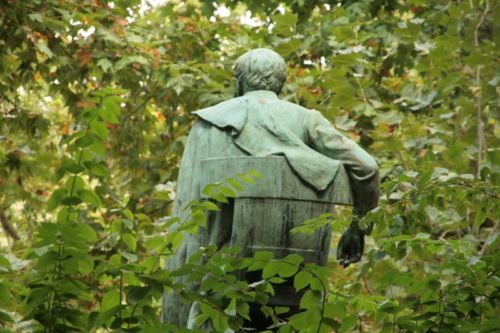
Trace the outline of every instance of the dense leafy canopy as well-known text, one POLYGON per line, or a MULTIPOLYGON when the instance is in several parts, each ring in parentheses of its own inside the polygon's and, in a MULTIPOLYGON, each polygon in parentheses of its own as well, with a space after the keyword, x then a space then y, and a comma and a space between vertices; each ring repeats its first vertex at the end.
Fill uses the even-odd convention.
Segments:
MULTIPOLYGON (((159 322, 158 310, 163 291, 180 292, 186 302, 201 301, 203 313, 196 322, 201 323, 212 317, 215 330, 239 329, 248 314, 248 301, 259 301, 282 333, 294 331, 447 332, 491 332, 500 328, 500 254, 499 248, 500 126, 500 3, 493 0, 370 0, 334 2, 320 1, 223 1, 230 14, 226 16, 209 1, 170 1, 158 7, 136 0, 109 2, 105 0, 1 0, 0 10, 0 220, 4 230, 0 264, 0 330, 57 332, 114 329, 120 332, 149 332, 178 330, 159 322), (160 269, 182 241, 182 233, 167 231, 177 219, 168 217, 183 147, 194 119, 189 113, 231 98, 236 91, 231 67, 240 54, 257 47, 268 47, 283 55, 288 65, 288 77, 281 98, 322 112, 336 127, 371 153, 380 165, 384 188, 379 207, 363 220, 377 223, 372 237, 367 238, 366 260, 343 271, 333 259, 327 269, 305 264, 295 256, 277 261, 264 252, 251 259, 237 258, 238 249, 205 248, 178 272, 160 269), (297 291, 309 287, 300 305, 306 312, 288 319, 279 315, 287 310, 265 306, 272 287, 298 272, 294 279, 297 291), (255 287, 234 279, 229 272, 244 267, 264 270, 265 281, 255 287), (190 281, 204 278, 202 289, 220 294, 186 293, 183 284, 173 284, 173 276, 189 275, 190 281), (241 16, 253 16, 253 25, 243 23, 241 16), (207 265, 196 264, 203 255, 207 265)), ((296 231, 309 233, 329 223, 334 230, 332 250, 351 218, 348 208, 309 221, 296 231)), ((182 229, 191 233, 205 225, 205 211, 218 208, 209 202, 191 202, 192 220, 184 222, 182 229)), ((225 201, 235 178, 207 189, 214 200, 225 201)), ((266 181, 253 175, 230 175, 247 182, 266 181)))

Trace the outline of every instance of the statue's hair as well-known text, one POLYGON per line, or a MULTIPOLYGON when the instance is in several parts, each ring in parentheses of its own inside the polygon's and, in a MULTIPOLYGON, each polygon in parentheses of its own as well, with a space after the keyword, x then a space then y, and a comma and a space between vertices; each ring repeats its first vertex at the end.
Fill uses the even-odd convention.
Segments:
POLYGON ((234 73, 241 90, 242 87, 247 92, 257 90, 266 90, 274 92, 279 95, 286 79, 286 72, 287 70, 285 61, 280 55, 273 51, 268 49, 261 48, 252 50, 244 54, 237 59, 234 73))

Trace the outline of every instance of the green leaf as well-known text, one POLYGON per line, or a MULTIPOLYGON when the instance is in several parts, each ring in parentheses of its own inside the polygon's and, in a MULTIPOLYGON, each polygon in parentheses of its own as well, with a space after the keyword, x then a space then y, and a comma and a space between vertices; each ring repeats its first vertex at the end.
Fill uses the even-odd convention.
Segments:
POLYGON ((61 200, 61 204, 64 205, 68 206, 73 205, 77 205, 83 202, 81 198, 77 196, 73 196, 69 197, 65 197, 65 198, 61 200))
POLYGON ((148 238, 143 244, 145 248, 156 248, 161 245, 164 244, 165 244, 164 239, 163 237, 157 236, 156 237, 148 238))
POLYGON ((206 202, 201 205, 203 206, 208 210, 215 211, 219 211, 219 208, 213 203, 209 201, 206 202))
POLYGON ((498 149, 487 149, 486 151, 489 158, 492 164, 495 165, 500 166, 500 149, 496 148, 498 149))
POLYGON ((104 124, 100 122, 96 121, 93 121, 90 126, 93 132, 103 139, 107 141, 109 137, 108 130, 104 124))
POLYGON ((500 173, 498 172, 492 172, 490 175, 491 183, 495 186, 500 186, 500 173))
POLYGON ((83 201, 92 205, 99 206, 99 208, 102 204, 100 199, 96 193, 94 191, 86 189, 81 189, 77 191, 78 195, 83 201))
POLYGON ((298 291, 308 286, 311 282, 313 278, 313 275, 309 272, 305 271, 301 271, 295 276, 294 281, 294 286, 296 290, 297 291, 298 291))
POLYGON ((431 169, 424 172, 423 173, 421 176, 420 183, 419 181, 418 188, 420 189, 424 188, 427 185, 431 178, 434 171, 435 170, 431 169))
POLYGON ((195 205, 199 204, 199 200, 198 199, 194 199, 189 203, 187 204, 183 210, 184 211, 185 211, 192 206, 195 205))
POLYGON ((225 315, 220 312, 217 312, 214 319, 213 320, 214 327, 217 331, 221 332, 225 332, 228 328, 228 324, 227 323, 228 319, 225 315))
POLYGON ((271 16, 270 17, 276 24, 273 28, 273 33, 278 34, 283 34, 287 36, 288 36, 292 33, 291 29, 297 21, 298 20, 296 16, 290 11, 286 11, 283 15, 279 13, 279 14, 271 16))
POLYGON ((91 94, 92 95, 103 97, 107 96, 106 95, 106 93, 102 91, 92 91, 91 94))
POLYGON ((201 291, 208 291, 217 285, 219 282, 217 279, 213 278, 209 278, 202 282, 201 287, 201 291))
POLYGON ((297 38, 292 38, 288 41, 279 43, 277 47, 274 48, 274 51, 281 55, 282 57, 286 57, 293 53, 298 49, 301 44, 301 40, 297 38))
POLYGON ((136 251, 136 242, 134 237, 130 234, 123 234, 122 236, 123 240, 128 247, 134 252, 136 251))
POLYGON ((274 261, 270 263, 263 269, 262 277, 265 279, 267 279, 275 275, 279 272, 282 265, 284 265, 280 262, 278 261, 274 261))
POLYGON ((111 61, 105 58, 102 58, 97 61, 97 66, 101 67, 104 72, 108 72, 110 71, 112 72, 114 70, 111 61))
POLYGON ((93 271, 94 269, 94 261, 92 258, 86 257, 84 258, 79 258, 78 261, 78 270, 82 275, 83 276, 93 271))
POLYGON ((242 180, 248 183, 256 185, 254 184, 256 184, 254 180, 248 177, 244 176, 245 177, 241 177, 241 181, 242 180))
POLYGON ((197 225, 202 227, 206 227, 206 222, 207 218, 205 212, 201 210, 197 210, 193 212, 192 211, 191 216, 193 220, 197 225))
POLYGON ((226 187, 220 187, 219 190, 221 193, 227 197, 236 198, 238 198, 237 194, 231 189, 226 187))
POLYGON ((57 208, 61 203, 61 202, 66 196, 67 191, 66 188, 61 188, 56 190, 55 190, 51 195, 48 201, 47 207, 47 211, 50 212, 57 208))
POLYGON ((42 43, 36 43, 36 46, 40 52, 45 54, 50 58, 54 57, 52 52, 48 46, 42 43))
POLYGON ((106 156, 106 152, 105 147, 101 139, 100 139, 96 137, 92 137, 93 143, 89 146, 92 151, 97 154, 102 156, 106 156))
POLYGON ((239 191, 244 191, 244 189, 241 184, 240 185, 237 181, 233 180, 228 182, 233 188, 239 191))
POLYGON ((320 291, 312 290, 308 290, 302 298, 300 302, 300 308, 303 309, 308 309, 312 307, 317 306, 319 302, 321 299, 322 294, 320 291))
POLYGON ((273 253, 269 251, 259 251, 254 254, 254 258, 256 259, 263 260, 269 260, 273 259, 273 253))
POLYGON ((2 311, 0 311, 0 322, 6 322, 15 323, 15 322, 10 315, 2 311))
POLYGON ((427 248, 430 252, 434 253, 438 253, 442 251, 443 251, 444 247, 443 245, 434 243, 428 243, 427 248))
POLYGON ((78 216, 78 212, 74 211, 72 209, 70 214, 68 214, 69 207, 64 207, 58 212, 57 217, 57 221, 58 223, 70 221, 77 221, 78 216))
POLYGON ((468 301, 470 302, 466 302, 459 304, 456 309, 462 312, 468 312, 476 307, 478 304, 472 301, 468 301))
POLYGON ((386 254, 387 253, 383 250, 375 250, 372 257, 375 262, 379 262, 383 260, 386 254))
POLYGON ((88 136, 86 136, 78 138, 75 142, 76 147, 84 149, 83 148, 89 147, 93 142, 93 140, 92 138, 88 136))
POLYGON ((10 261, 1 254, 0 255, 0 266, 9 267, 11 267, 11 265, 10 261))
POLYGON ((121 112, 120 108, 115 102, 108 99, 109 100, 105 100, 103 103, 107 110, 111 111, 113 113, 118 116, 122 115, 121 114, 121 112))
POLYGON ((263 179, 264 177, 263 175, 252 170, 250 171, 248 171, 247 174, 251 176, 257 177, 258 178, 263 179))
POLYGON ((248 320, 251 320, 249 316, 249 306, 246 301, 238 300, 237 299, 235 308, 238 314, 242 317, 248 320))
POLYGON ((4 150, 0 150, 0 159, 4 159, 7 160, 8 159, 4 152, 2 151, 4 150))
POLYGON ((450 16, 451 17, 455 19, 460 19, 461 15, 461 11, 460 10, 455 4, 451 3, 448 8, 450 16))
POLYGON ((212 318, 209 315, 205 314, 201 314, 196 318, 195 322, 197 325, 201 325, 206 322, 209 318, 212 318))
POLYGON ((78 238, 83 239, 87 241, 92 242, 97 240, 97 236, 94 230, 91 226, 86 223, 78 223, 74 226, 76 229, 76 231, 78 238))
POLYGON ((161 218, 156 222, 162 221, 160 222, 165 222, 160 226, 163 228, 167 228, 174 224, 175 223, 180 221, 180 218, 178 217, 174 217, 172 218, 169 217, 165 218, 161 218))
POLYGON ((153 308, 145 304, 142 308, 143 314, 144 314, 149 325, 153 326, 161 333, 163 333, 163 327, 158 315, 156 313, 153 308))
POLYGON ((484 209, 480 209, 476 214, 474 221, 474 225, 477 227, 481 226, 486 220, 487 214, 485 210, 484 209))
POLYGON ((269 281, 270 282, 274 284, 280 284, 286 281, 287 280, 281 279, 283 278, 274 277, 272 278, 270 278, 269 281))
POLYGON ((449 152, 449 157, 452 162, 458 167, 460 167, 463 165, 465 157, 463 149, 455 145, 453 146, 452 146, 449 152))
POLYGON ((80 173, 86 169, 83 166, 75 164, 73 164, 71 165, 65 166, 65 169, 74 174, 76 174, 80 173))
POLYGON ((68 177, 68 178, 65 184, 65 187, 70 195, 73 193, 77 193, 77 191, 84 188, 85 186, 84 180, 80 177, 75 175, 68 177))
POLYGON ((395 152, 399 151, 403 149, 403 144, 401 140, 396 136, 394 135, 392 135, 387 138, 386 145, 387 149, 391 151, 391 152, 395 152))
POLYGON ((116 124, 120 124, 120 122, 114 113, 110 111, 107 109, 101 109, 97 112, 99 112, 99 114, 103 120, 109 123, 116 124))
POLYGON ((124 209, 123 212, 125 216, 129 219, 133 221, 134 219, 134 217, 131 211, 127 209, 124 209))
POLYGON ((239 246, 235 245, 230 248, 230 252, 236 255, 242 251, 242 250, 239 246))
POLYGON ((93 174, 99 176, 105 177, 109 177, 111 176, 107 169, 105 167, 98 163, 91 161, 87 161, 89 162, 84 162, 85 167, 93 174))
POLYGON ((346 317, 342 320, 341 329, 341 333, 347 332, 350 329, 355 326, 359 319, 358 320, 358 316, 353 314, 346 317))
POLYGON ((99 116, 99 112, 95 108, 91 107, 83 114, 83 119, 88 122, 90 123, 97 119, 99 116))
POLYGON ((101 307, 101 309, 106 310, 107 310, 119 305, 120 298, 120 294, 119 291, 115 290, 111 290, 106 293, 105 294, 102 300, 101 307))
POLYGON ((118 251, 120 252, 118 253, 126 259, 132 262, 136 262, 138 258, 136 255, 128 253, 118 251))
POLYGON ((198 228, 198 225, 194 222, 183 222, 185 223, 181 224, 177 230, 180 231, 186 231, 193 234, 197 232, 198 228))
POLYGON ((353 52, 352 53, 344 54, 338 54, 334 57, 331 58, 332 64, 341 68, 342 67, 347 67, 355 64, 358 62, 358 58, 356 54, 353 52))
POLYGON ((132 220, 126 219, 122 219, 121 221, 123 222, 128 229, 133 230, 134 226, 134 222, 132 220))
POLYGON ((153 287, 149 286, 145 286, 147 287, 134 287, 132 288, 130 293, 129 294, 128 293, 126 298, 127 302, 133 305, 134 305, 146 299, 149 295, 153 287))
POLYGON ((219 202, 226 203, 228 203, 228 201, 226 197, 220 193, 217 192, 210 196, 210 198, 211 198, 219 202))
POLYGON ((290 277, 296 274, 299 268, 298 266, 293 265, 284 263, 284 264, 281 265, 279 272, 279 276, 283 278, 290 277))
POLYGON ((212 184, 207 184, 204 189, 203 188, 202 194, 206 196, 210 196, 210 195, 212 192, 214 188, 214 185, 212 184))

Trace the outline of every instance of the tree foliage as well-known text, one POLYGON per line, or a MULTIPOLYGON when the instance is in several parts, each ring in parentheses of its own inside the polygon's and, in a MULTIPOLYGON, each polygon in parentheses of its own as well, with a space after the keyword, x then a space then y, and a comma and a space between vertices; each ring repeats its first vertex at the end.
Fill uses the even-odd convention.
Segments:
MULTIPOLYGON (((0 218, 5 234, 0 261, 0 316, 1 330, 49 332, 112 329, 122 332, 178 331, 175 327, 160 324, 158 312, 163 291, 180 292, 185 302, 201 301, 203 314, 196 320, 199 324, 211 319, 216 331, 241 330, 250 300, 261 303, 265 314, 272 317, 280 333, 348 331, 393 332, 490 332, 498 329, 500 278, 499 224, 500 148, 498 119, 500 115, 500 4, 493 0, 448 1, 436 0, 287 1, 281 4, 275 1, 224 1, 231 14, 224 17, 209 1, 168 2, 155 8, 137 0, 106 1, 102 0, 2 0, 0 8, 0 218), (238 249, 203 248, 188 264, 175 273, 162 269, 165 258, 171 257, 182 240, 182 232, 167 232, 176 217, 168 219, 182 151, 193 120, 190 112, 230 99, 236 91, 232 71, 235 60, 248 49, 269 46, 285 58, 289 73, 281 98, 319 111, 375 157, 381 169, 383 195, 378 206, 360 224, 376 221, 373 235, 367 239, 365 260, 344 270, 332 259, 327 269, 304 263, 296 256, 275 260, 266 252, 251 258, 238 258, 238 249), (281 316, 286 310, 265 305, 274 285, 293 275, 295 289, 306 290, 300 306, 306 311, 290 318, 281 316), (235 280, 231 271, 244 268, 263 269, 264 279, 258 286, 235 280), (202 290, 210 293, 190 293, 172 278, 187 275, 190 281, 204 279, 202 290), (260 25, 253 26, 240 22, 248 10, 260 25)), ((333 252, 341 232, 352 220, 348 207, 307 222, 295 231, 310 233, 327 223, 334 228, 333 252)), ((205 210, 219 209, 211 201, 190 203, 191 219, 184 222, 183 231, 194 232, 205 225, 205 210)), ((225 201, 233 179, 207 189, 214 200, 225 201)), ((234 176, 249 181, 267 181, 254 174, 234 176)))

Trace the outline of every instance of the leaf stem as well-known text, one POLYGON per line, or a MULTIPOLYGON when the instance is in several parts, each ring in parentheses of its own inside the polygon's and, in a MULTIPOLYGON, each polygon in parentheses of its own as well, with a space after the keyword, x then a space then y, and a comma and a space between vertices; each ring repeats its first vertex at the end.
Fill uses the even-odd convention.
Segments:
MULTIPOLYGON (((75 183, 76 183, 76 179, 77 175, 75 173, 73 176, 73 180, 71 188, 69 197, 72 197, 75 183)), ((69 222, 71 207, 72 207, 72 203, 70 202, 67 213, 67 218, 66 222, 69 222)), ((80 149, 80 156, 77 165, 80 165, 83 155, 83 149, 80 149)), ((88 124, 86 132, 84 136, 85 137, 87 136, 90 129, 90 124, 91 126, 92 121, 88 124)))

